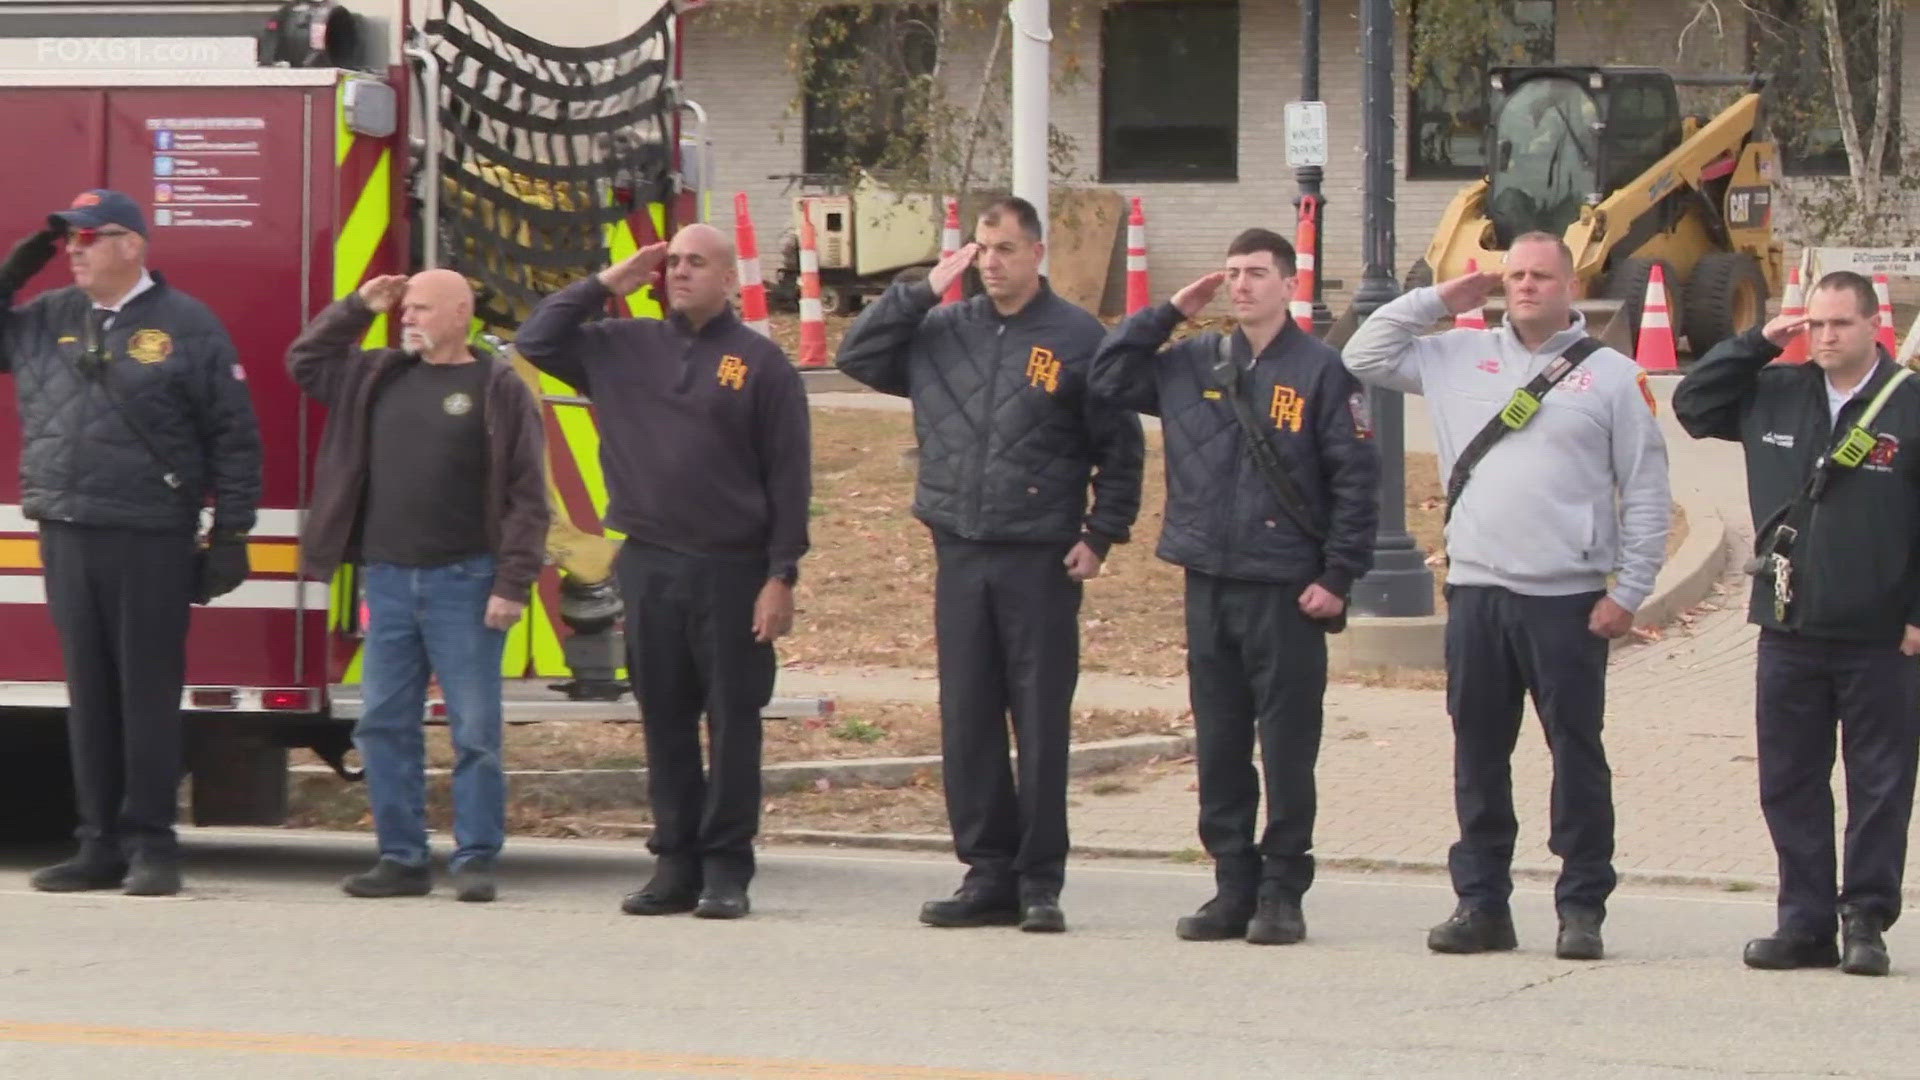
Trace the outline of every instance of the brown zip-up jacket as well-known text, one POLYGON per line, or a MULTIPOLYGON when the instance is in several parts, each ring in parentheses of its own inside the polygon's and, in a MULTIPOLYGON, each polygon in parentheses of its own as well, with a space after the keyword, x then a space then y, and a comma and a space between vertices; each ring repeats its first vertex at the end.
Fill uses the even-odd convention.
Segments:
MULTIPOLYGON (((369 454, 369 427, 373 402, 383 381, 417 360, 398 349, 362 350, 356 346, 373 322, 374 314, 355 293, 324 309, 290 346, 288 360, 293 380, 309 396, 330 408, 316 463, 313 492, 301 531, 301 574, 317 580, 329 580, 341 564, 357 561, 369 454)), ((492 365, 481 405, 489 443, 487 532, 497 566, 492 595, 525 604, 543 563, 550 518, 544 467, 544 431, 537 400, 511 366, 476 351, 480 362, 492 365)))

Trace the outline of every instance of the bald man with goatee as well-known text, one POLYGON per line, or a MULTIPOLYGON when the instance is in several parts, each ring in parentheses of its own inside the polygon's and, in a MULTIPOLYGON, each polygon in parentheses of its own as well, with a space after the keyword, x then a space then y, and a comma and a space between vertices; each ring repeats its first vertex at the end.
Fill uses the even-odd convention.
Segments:
POLYGON ((480 903, 496 898, 495 864, 504 841, 506 789, 502 764, 502 661, 506 631, 521 618, 540 568, 550 518, 543 467, 543 429, 536 398, 508 364, 467 342, 474 297, 465 278, 451 270, 428 270, 415 277, 378 276, 321 313, 289 350, 292 376, 307 394, 330 408, 300 549, 303 575, 329 581, 341 564, 359 564, 369 623, 364 629, 363 710, 353 735, 363 761, 378 840, 377 864, 341 883, 349 896, 379 898, 426 895, 433 888, 425 814, 423 723, 429 677, 440 681, 456 756, 452 784, 456 846, 448 860, 457 900, 480 903), (402 348, 358 349, 377 317, 397 311, 402 348))
POLYGON ((628 618, 629 668, 644 725, 656 863, 652 879, 622 902, 628 914, 739 918, 747 914, 761 799, 761 712, 771 696, 775 673, 773 642, 791 628, 798 563, 808 548, 810 441, 805 390, 782 349, 738 320, 728 302, 736 283, 734 249, 719 230, 697 223, 546 299, 523 324, 516 345, 526 359, 591 398, 598 417, 609 497, 606 526, 626 536, 617 564, 628 618), (669 318, 601 318, 613 297, 631 295, 648 284, 664 264, 669 318), (704 770, 699 725, 706 714, 711 762, 704 770))

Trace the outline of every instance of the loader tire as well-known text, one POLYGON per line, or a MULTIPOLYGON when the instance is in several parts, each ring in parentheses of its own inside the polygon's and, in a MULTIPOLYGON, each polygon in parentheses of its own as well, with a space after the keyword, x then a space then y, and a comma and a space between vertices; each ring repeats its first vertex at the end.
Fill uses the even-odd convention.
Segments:
POLYGON ((1403 280, 1402 292, 1409 292, 1415 289, 1430 286, 1435 284, 1431 267, 1423 257, 1415 261, 1409 268, 1403 280))
POLYGON ((1628 340, 1637 345, 1648 283, 1655 265, 1661 267, 1667 295, 1670 322, 1677 334, 1688 309, 1674 266, 1665 259, 1630 258, 1621 261, 1608 274, 1605 282, 1604 297, 1623 301, 1623 313, 1627 318, 1628 340))
POLYGON ((1682 326, 1694 356, 1702 355, 1720 342, 1764 322, 1769 289, 1763 272, 1757 260, 1749 254, 1721 252, 1704 256, 1696 265, 1686 287, 1689 300, 1682 326))

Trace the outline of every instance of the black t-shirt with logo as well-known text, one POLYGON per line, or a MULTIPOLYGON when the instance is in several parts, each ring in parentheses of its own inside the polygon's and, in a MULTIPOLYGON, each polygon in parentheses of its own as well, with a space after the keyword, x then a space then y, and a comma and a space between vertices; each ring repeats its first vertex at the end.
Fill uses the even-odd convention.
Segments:
POLYGON ((413 363, 381 387, 371 413, 369 467, 362 540, 362 561, 421 568, 445 565, 491 552, 485 525, 489 451, 482 406, 489 365, 476 361, 455 365, 413 363))

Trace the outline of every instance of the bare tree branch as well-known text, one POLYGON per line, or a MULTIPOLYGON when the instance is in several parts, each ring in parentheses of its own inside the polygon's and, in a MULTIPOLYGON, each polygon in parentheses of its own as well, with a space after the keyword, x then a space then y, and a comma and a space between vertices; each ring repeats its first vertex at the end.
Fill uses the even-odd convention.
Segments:
POLYGON ((956 196, 964 194, 971 180, 971 171, 976 147, 980 136, 987 95, 992 83, 999 56, 1003 47, 1009 18, 996 19, 996 32, 983 69, 978 93, 970 122, 961 167, 955 192, 956 196))
POLYGON ((1700 25, 1707 15, 1711 14, 1715 23, 1715 35, 1724 39, 1725 33, 1725 25, 1717 0, 1698 0, 1693 17, 1681 31, 1676 42, 1676 57, 1683 56, 1688 35, 1696 26, 1700 25))

